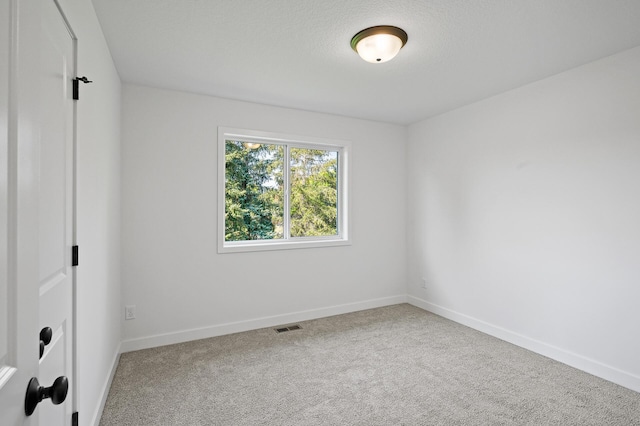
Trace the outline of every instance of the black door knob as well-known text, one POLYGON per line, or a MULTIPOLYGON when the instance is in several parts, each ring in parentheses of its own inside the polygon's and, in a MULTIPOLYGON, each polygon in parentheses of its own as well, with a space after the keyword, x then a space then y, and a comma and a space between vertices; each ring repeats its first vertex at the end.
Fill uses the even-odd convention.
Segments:
POLYGON ((51 328, 49 327, 44 327, 40 332, 40 352, 39 356, 41 359, 44 353, 45 346, 49 344, 51 341, 53 333, 51 328))
POLYGON ((25 399, 25 413, 28 417, 34 412, 37 405, 44 399, 50 398, 53 404, 56 405, 60 404, 65 401, 68 390, 68 379, 64 376, 60 376, 54 381, 53 385, 47 388, 40 386, 38 379, 34 377, 29 381, 25 399))

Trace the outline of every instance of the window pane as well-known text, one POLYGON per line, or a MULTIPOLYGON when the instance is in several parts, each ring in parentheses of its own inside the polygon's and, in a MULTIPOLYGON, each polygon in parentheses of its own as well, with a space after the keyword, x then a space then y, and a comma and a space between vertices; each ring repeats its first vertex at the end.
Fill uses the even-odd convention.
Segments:
POLYGON ((337 206, 338 184, 337 180, 338 172, 338 151, 298 148, 290 148, 290 185, 291 189, 290 202, 290 233, 292 237, 331 236, 338 234, 337 224, 338 204, 337 206))
POLYGON ((236 241, 281 239, 284 235, 284 194, 283 181, 284 147, 280 145, 272 145, 226 140, 225 148, 225 241, 236 241))

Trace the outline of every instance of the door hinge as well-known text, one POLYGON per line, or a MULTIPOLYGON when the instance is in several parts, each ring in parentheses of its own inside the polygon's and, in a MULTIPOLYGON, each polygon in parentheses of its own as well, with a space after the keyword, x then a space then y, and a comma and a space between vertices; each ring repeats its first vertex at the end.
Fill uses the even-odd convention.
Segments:
POLYGON ((77 426, 79 425, 78 420, 78 412, 74 412, 72 415, 72 419, 71 426, 77 426))
POLYGON ((72 266, 78 266, 79 254, 79 246, 76 245, 72 247, 72 266))
POLYGON ((73 81, 73 99, 78 101, 79 97, 79 82, 82 82, 86 84, 91 83, 93 83, 85 76, 81 77, 76 77, 73 81))

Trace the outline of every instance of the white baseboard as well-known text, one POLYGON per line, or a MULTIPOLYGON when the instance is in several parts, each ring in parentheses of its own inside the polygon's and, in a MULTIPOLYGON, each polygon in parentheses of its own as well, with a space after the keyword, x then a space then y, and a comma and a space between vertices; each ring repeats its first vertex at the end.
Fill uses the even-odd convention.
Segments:
POLYGON ((230 323, 222 324, 206 327, 125 340, 121 345, 121 353, 201 339, 286 324, 353 312, 385 306, 393 305, 408 302, 405 294, 376 299, 297 312, 230 323))
POLYGON ((101 418, 111 386, 118 365, 121 352, 121 344, 119 344, 115 351, 111 367, 106 381, 103 385, 101 391, 99 400, 100 402, 89 424, 95 426, 99 426, 101 418))
POLYGON ((627 388, 640 393, 640 377, 600 362, 537 340, 449 309, 416 297, 407 295, 407 303, 482 332, 555 360, 627 388))

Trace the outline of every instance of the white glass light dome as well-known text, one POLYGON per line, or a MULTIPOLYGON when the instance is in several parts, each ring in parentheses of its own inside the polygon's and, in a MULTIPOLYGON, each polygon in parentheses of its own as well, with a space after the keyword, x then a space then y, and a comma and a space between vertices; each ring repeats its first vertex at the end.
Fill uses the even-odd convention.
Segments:
POLYGON ((352 38, 351 43, 352 48, 366 61, 372 63, 381 63, 386 62, 395 57, 407 41, 408 38, 406 32, 399 28, 390 26, 376 26, 361 31, 352 38))

